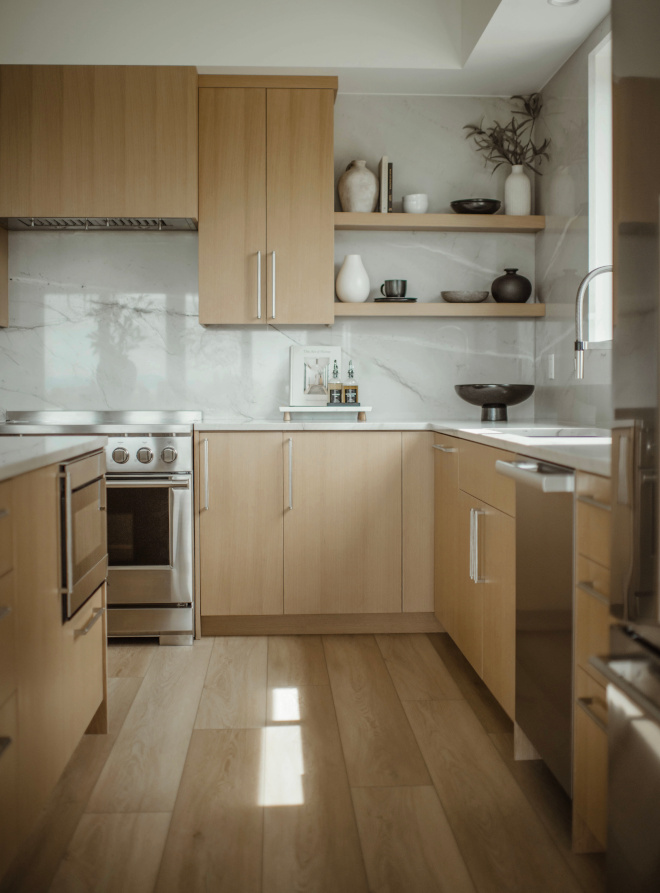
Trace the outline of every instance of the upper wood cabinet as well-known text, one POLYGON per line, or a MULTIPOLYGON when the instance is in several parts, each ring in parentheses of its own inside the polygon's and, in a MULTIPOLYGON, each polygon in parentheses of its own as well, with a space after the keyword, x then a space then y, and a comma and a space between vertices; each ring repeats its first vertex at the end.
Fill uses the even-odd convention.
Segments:
MULTIPOLYGON (((201 324, 328 324, 334 321, 333 111, 334 91, 331 83, 318 88, 313 84, 336 79, 310 79, 309 87, 267 87, 268 79, 255 79, 256 86, 245 87, 239 77, 234 88, 232 78, 201 77, 199 95, 199 315, 201 324)), ((294 78, 298 85, 306 79, 294 78)))
POLYGON ((99 66, 52 66, 0 65, 0 217, 126 217, 197 218, 197 75, 195 67, 99 66))

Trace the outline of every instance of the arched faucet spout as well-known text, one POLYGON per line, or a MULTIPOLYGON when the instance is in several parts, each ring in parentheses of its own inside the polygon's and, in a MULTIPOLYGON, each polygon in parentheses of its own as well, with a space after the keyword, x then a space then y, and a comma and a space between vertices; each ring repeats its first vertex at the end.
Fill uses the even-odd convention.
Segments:
POLYGON ((584 319, 584 305, 590 283, 598 276, 605 273, 612 273, 613 269, 612 265, 603 265, 588 272, 579 285, 576 296, 575 325, 576 338, 575 343, 575 370, 577 379, 582 379, 584 376, 584 351, 590 347, 589 343, 585 341, 583 335, 584 319))

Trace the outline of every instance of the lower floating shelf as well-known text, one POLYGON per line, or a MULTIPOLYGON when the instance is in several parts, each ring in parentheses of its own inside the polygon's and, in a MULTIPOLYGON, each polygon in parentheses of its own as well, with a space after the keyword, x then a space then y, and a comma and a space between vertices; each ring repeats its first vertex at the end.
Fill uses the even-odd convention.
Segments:
POLYGON ((291 421, 291 413, 321 413, 333 415, 347 413, 357 413, 358 421, 362 422, 366 421, 366 413, 372 411, 372 407, 364 405, 353 405, 343 404, 334 406, 280 406, 279 411, 284 413, 284 421, 291 421))
POLYGON ((345 303, 335 302, 334 307, 335 316, 368 317, 444 317, 499 318, 533 318, 545 316, 545 305, 537 303, 531 304, 510 304, 485 302, 476 304, 470 304, 431 302, 420 302, 412 304, 371 302, 361 303, 345 303))

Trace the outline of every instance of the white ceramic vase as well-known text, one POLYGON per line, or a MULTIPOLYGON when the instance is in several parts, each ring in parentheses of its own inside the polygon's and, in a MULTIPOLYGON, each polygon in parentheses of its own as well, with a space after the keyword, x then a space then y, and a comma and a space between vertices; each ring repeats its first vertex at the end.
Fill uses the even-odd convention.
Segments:
POLYGON ((348 254, 345 259, 336 278, 336 294, 340 301, 350 303, 361 303, 367 300, 370 290, 370 284, 368 276, 360 255, 356 254, 348 254))
POLYGON ((379 191, 379 181, 375 174, 367 168, 365 160, 353 160, 349 165, 338 181, 338 191, 341 205, 343 212, 373 212, 376 208, 379 191))
POLYGON ((505 181, 504 188, 504 203, 506 215, 529 215, 531 212, 531 184, 529 179, 523 169, 523 165, 513 165, 511 172, 505 181))

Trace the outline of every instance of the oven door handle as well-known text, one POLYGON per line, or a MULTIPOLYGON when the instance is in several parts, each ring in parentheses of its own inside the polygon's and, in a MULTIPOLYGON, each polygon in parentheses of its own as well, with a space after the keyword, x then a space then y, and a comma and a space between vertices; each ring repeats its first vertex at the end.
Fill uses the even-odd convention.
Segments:
POLYGON ((110 488, 156 488, 179 489, 190 490, 190 477, 186 478, 171 480, 152 480, 144 479, 140 480, 120 479, 107 479, 107 486, 110 488))

